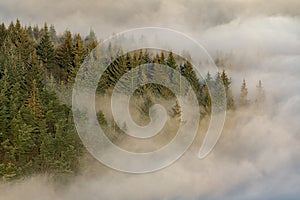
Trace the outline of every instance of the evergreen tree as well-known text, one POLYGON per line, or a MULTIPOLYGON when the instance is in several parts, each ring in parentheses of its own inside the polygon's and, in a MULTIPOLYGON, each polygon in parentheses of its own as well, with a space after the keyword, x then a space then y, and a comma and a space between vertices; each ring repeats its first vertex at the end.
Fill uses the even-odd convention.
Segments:
POLYGON ((58 79, 65 82, 67 81, 68 72, 70 72, 73 68, 74 67, 73 62, 74 57, 73 54, 74 50, 73 49, 72 36, 70 31, 66 31, 64 38, 64 42, 56 49, 56 62, 60 68, 59 69, 58 79))
POLYGON ((86 37, 84 42, 87 48, 86 47, 87 51, 87 54, 90 54, 91 51, 98 46, 98 44, 95 32, 91 29, 90 28, 90 32, 88 36, 86 37))
POLYGON ((173 69, 177 69, 177 66, 175 58, 173 55, 172 51, 170 51, 168 56, 166 64, 173 69))
POLYGON ((38 25, 34 25, 33 30, 33 34, 35 42, 36 40, 37 42, 40 37, 40 31, 38 25))
POLYGON ((31 109, 32 113, 36 120, 44 118, 43 117, 43 113, 41 101, 39 96, 38 89, 36 83, 36 81, 34 80, 32 85, 32 89, 31 90, 30 95, 27 100, 26 102, 26 106, 31 109))
MULTIPOLYGON (((169 53, 166 63, 169 67, 175 70, 177 69, 177 66, 175 58, 173 55, 172 51, 170 52, 169 53)), ((174 79, 174 72, 173 70, 169 70, 168 72, 169 76, 169 79, 172 84, 174 82, 173 77, 174 79)))
POLYGON ((227 109, 234 109, 235 107, 235 105, 232 93, 230 86, 231 85, 231 81, 228 77, 228 76, 225 71, 224 69, 221 74, 222 82, 223 80, 224 88, 226 93, 227 105, 227 109))
POLYGON ((90 29, 89 35, 85 38, 85 43, 88 44, 91 42, 96 41, 97 41, 97 38, 95 32, 94 33, 93 29, 90 29))
POLYGON ((244 79, 241 87, 241 91, 239 101, 239 105, 242 107, 248 106, 249 104, 248 95, 248 91, 245 79, 244 79))
POLYGON ((4 23, 3 22, 0 26, 0 48, 2 46, 7 34, 7 31, 4 23))
POLYGON ((159 63, 163 65, 166 64, 164 52, 162 50, 161 53, 159 63))
MULTIPOLYGON (((182 73, 182 74, 188 81, 191 85, 192 87, 199 100, 200 95, 200 91, 201 87, 200 82, 195 71, 194 70, 192 64, 188 61, 186 61, 181 69, 182 73)), ((186 90, 185 88, 185 92, 187 92, 186 90)))
POLYGON ((55 51, 53 43, 51 40, 48 29, 47 24, 45 24, 44 27, 41 38, 37 46, 36 51, 40 61, 41 61, 42 66, 45 66, 49 72, 53 71, 53 69, 51 69, 52 66, 55 61, 55 51))
POLYGON ((51 25, 49 30, 49 34, 50 38, 54 45, 57 45, 58 43, 58 39, 56 33, 55 27, 52 25, 51 25))
POLYGON ((68 83, 74 84, 73 83, 74 81, 78 70, 83 62, 85 58, 86 54, 83 42, 81 38, 80 34, 76 34, 75 36, 73 50, 73 66, 70 70, 68 74, 68 83))
POLYGON ((259 82, 257 86, 256 87, 256 95, 255 102, 256 106, 258 109, 262 109, 265 99, 265 92, 263 87, 262 84, 261 80, 259 80, 259 82))
POLYGON ((34 36, 33 30, 31 26, 28 26, 27 29, 27 33, 29 37, 33 40, 35 39, 34 36))

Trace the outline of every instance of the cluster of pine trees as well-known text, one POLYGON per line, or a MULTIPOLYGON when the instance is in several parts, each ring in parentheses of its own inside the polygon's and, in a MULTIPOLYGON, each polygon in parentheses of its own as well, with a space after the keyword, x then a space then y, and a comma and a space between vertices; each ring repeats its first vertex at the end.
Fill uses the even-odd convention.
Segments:
POLYGON ((62 105, 58 99, 56 91, 46 88, 49 77, 53 77, 58 84, 62 84, 73 81, 75 75, 75 71, 80 65, 84 58, 97 44, 96 38, 93 32, 83 41, 79 34, 73 36, 68 30, 63 36, 57 36, 52 25, 48 31, 47 23, 40 30, 38 26, 30 27, 22 27, 18 19, 15 24, 13 22, 7 27, 2 23, 0 26, 0 175, 5 179, 9 179, 27 176, 33 173, 73 173, 77 171, 79 158, 82 152, 82 146, 74 128, 71 109, 66 105, 62 105))
MULTIPOLYGON (((73 85, 77 71, 87 55, 99 44, 93 31, 83 39, 80 34, 73 34, 68 30, 62 35, 57 35, 54 27, 45 25, 41 28, 36 25, 32 27, 21 26, 20 21, 18 20, 7 27, 3 22, 0 26, 0 176, 7 180, 27 176, 33 173, 76 173, 79 168, 79 159, 83 151, 82 145, 74 127, 70 105, 62 104, 58 97, 58 89, 73 85)), ((189 61, 182 59, 171 52, 167 53, 162 51, 158 53, 145 50, 141 50, 122 55, 112 62, 99 81, 98 94, 103 94, 111 90, 122 76, 133 68, 146 63, 165 64, 176 70, 188 80, 197 96, 202 114, 210 114, 211 102, 208 83, 217 88, 220 83, 224 84, 227 98, 227 109, 237 108, 231 90, 231 80, 225 71, 214 75, 208 73, 204 80, 199 80, 189 61)), ((169 89, 157 84, 148 84, 136 90, 135 94, 144 96, 144 106, 143 110, 146 115, 153 100, 153 96, 161 96, 165 98, 174 98, 174 94, 169 89)), ((239 100, 239 105, 244 106, 249 104, 245 80, 241 89, 241 96, 239 100)), ((152 76, 155 66, 146 72, 140 70, 137 75, 138 77, 152 76)), ((101 110, 97 115, 101 125, 107 126, 107 122, 101 110)), ((180 109, 177 103, 173 110, 175 115, 180 114, 180 109)), ((172 82, 172 73, 168 73, 165 78, 172 82)), ((261 81, 258 87, 262 88, 261 81)))
MULTIPOLYGON (((211 99, 209 90, 209 86, 217 91, 220 84, 224 85, 227 101, 227 109, 235 109, 235 104, 231 89, 231 80, 225 70, 212 76, 209 71, 204 79, 199 79, 196 74, 190 61, 183 59, 179 56, 171 52, 165 53, 167 52, 162 51, 158 53, 150 50, 138 50, 119 57, 111 63, 111 64, 104 73, 99 82, 98 93, 102 94, 114 88, 115 85, 123 75, 134 68, 143 64, 151 63, 167 65, 178 72, 188 80, 197 97, 199 105, 203 114, 209 114, 211 110, 211 99)), ((152 101, 153 97, 161 96, 167 99, 174 98, 174 94, 167 88, 158 84, 148 84, 138 89, 135 93, 137 95, 144 95, 145 101, 146 102, 152 101)), ((138 81, 142 82, 146 77, 153 76, 155 69, 156 71, 155 65, 150 66, 148 71, 142 71, 140 67, 136 75, 139 77, 138 81)), ((164 81, 173 83, 175 81, 173 72, 171 70, 165 73, 164 81)), ((178 107, 178 104, 173 106, 178 107)))

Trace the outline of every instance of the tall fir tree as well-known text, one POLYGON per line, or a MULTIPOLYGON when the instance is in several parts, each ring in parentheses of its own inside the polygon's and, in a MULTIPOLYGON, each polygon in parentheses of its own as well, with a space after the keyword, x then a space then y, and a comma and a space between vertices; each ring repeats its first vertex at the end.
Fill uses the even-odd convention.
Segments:
POLYGON ((234 100, 230 86, 231 86, 231 81, 227 74, 226 73, 224 69, 221 74, 221 76, 224 86, 226 94, 227 104, 227 109, 233 109, 235 108, 235 104, 234 100))
POLYGON ((7 31, 4 23, 3 22, 0 26, 0 47, 1 47, 6 37, 7 33, 7 31))
POLYGON ((243 79, 243 82, 241 88, 239 100, 239 105, 240 107, 244 107, 249 105, 248 92, 248 91, 245 79, 243 79))
POLYGON ((57 63, 59 67, 59 71, 58 78, 60 81, 66 82, 67 80, 68 74, 73 68, 74 67, 73 62, 74 57, 73 50, 72 36, 70 31, 66 31, 65 34, 64 38, 64 42, 59 46, 57 47, 56 52, 56 63, 57 63))
POLYGON ((50 38, 54 45, 57 45, 58 44, 58 40, 56 32, 54 25, 51 25, 49 30, 49 34, 50 38))
POLYGON ((36 120, 42 119, 43 117, 43 111, 41 101, 39 95, 38 88, 34 79, 33 81, 32 88, 29 96, 27 100, 26 101, 26 106, 31 109, 33 115, 36 120))
POLYGON ((76 34, 74 39, 73 56, 73 66, 70 70, 68 74, 68 83, 69 83, 73 84, 78 70, 83 62, 85 58, 86 54, 83 42, 81 38, 80 34, 76 34))
POLYGON ((42 66, 43 66, 50 72, 54 71, 53 70, 53 66, 55 61, 55 51, 53 42, 51 40, 49 33, 47 24, 45 23, 42 34, 36 49, 37 54, 42 66))

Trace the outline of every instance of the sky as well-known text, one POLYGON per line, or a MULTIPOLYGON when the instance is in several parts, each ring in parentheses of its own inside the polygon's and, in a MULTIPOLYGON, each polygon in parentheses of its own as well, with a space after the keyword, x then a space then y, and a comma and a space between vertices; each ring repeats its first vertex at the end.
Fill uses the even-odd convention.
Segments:
POLYGON ((46 22, 50 24, 54 24, 60 34, 67 29, 84 34, 88 34, 90 28, 93 28, 99 37, 103 38, 111 34, 132 28, 147 26, 160 26, 175 29, 187 33, 192 33, 212 27, 228 23, 236 19, 241 19, 256 16, 285 16, 292 17, 299 16, 300 12, 300 2, 297 0, 272 0, 272 2, 266 2, 258 0, 164 0, 166 1, 154 0, 149 1, 141 0, 117 0, 113 1, 107 0, 88 0, 84 1, 66 0, 32 0, 23 1, 19 0, 12 0, 8 1, 0 1, 0 6, 1 20, 8 24, 18 18, 25 24, 42 24, 46 22))
POLYGON ((178 200, 185 199, 266 200, 298 199, 300 195, 300 128, 299 124, 300 112, 300 0, 274 0, 270 1, 252 0, 174 0, 158 1, 118 0, 114 1, 102 0, 79 1, 65 0, 31 0, 23 1, 11 0, 9 1, 0 1, 0 19, 7 24, 19 18, 23 24, 54 24, 58 33, 63 33, 66 29, 86 35, 92 27, 99 39, 103 39, 114 33, 137 27, 156 26, 175 29, 192 37, 205 47, 211 55, 220 55, 224 57, 226 64, 230 66, 229 73, 232 78, 232 89, 237 97, 243 78, 247 81, 250 97, 254 96, 258 80, 262 80, 267 98, 265 107, 261 114, 253 115, 251 109, 227 114, 227 124, 218 143, 212 153, 204 160, 197 159, 197 154, 199 141, 194 143, 189 151, 175 164, 163 170, 151 174, 135 175, 120 173, 95 163, 87 167, 87 171, 92 172, 92 176, 80 176, 69 186, 59 190, 42 177, 35 177, 11 186, 0 185, 0 199, 11 200, 24 199, 58 199, 76 200, 87 199, 163 199, 178 200))

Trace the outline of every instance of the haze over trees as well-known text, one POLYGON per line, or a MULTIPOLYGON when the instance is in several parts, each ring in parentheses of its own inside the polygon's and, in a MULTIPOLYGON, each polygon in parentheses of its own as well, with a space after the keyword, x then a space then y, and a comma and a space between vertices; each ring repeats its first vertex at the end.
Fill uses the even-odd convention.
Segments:
MULTIPOLYGON (((0 176, 5 180, 29 176, 34 173, 61 174, 76 174, 79 170, 79 162, 84 150, 74 126, 72 112, 69 104, 62 101, 61 96, 64 96, 63 90, 67 87, 71 87, 74 82, 77 71, 87 55, 97 46, 98 42, 95 33, 91 30, 89 35, 85 38, 78 34, 73 34, 68 30, 62 35, 57 35, 54 26, 45 24, 42 28, 35 26, 22 26, 18 20, 7 27, 3 22, 0 26, 0 176)), ((142 64, 147 63, 165 64, 177 71, 189 81, 196 94, 202 114, 206 115, 211 113, 211 99, 208 86, 217 87, 220 83, 224 85, 227 98, 227 109, 235 109, 239 106, 249 106, 247 86, 245 80, 242 85, 239 100, 236 104, 231 89, 231 79, 225 70, 217 74, 208 73, 204 80, 199 80, 189 60, 185 60, 176 55, 162 51, 158 53, 145 50, 140 50, 129 53, 120 57, 112 62, 99 81, 97 92, 100 95, 111 91, 117 82, 125 73, 142 64)), ((174 98, 174 94, 169 89, 157 84, 148 84, 136 90, 134 95, 142 97, 141 113, 147 116, 154 97, 159 96, 166 99, 174 98)), ((97 114, 99 122, 102 126, 108 128, 109 123, 116 125, 114 121, 108 122, 100 110, 97 114)), ((257 93, 256 102, 261 102, 265 98, 261 80, 257 87, 257 93)), ((137 76, 142 77, 151 76, 156 69, 153 67, 147 72, 139 70, 137 76)), ((172 117, 180 117, 180 106, 176 103, 172 108, 172 117)), ((169 73, 164 78, 169 81, 173 82, 173 74, 169 73)), ((116 131, 121 132, 117 127, 116 131)))

